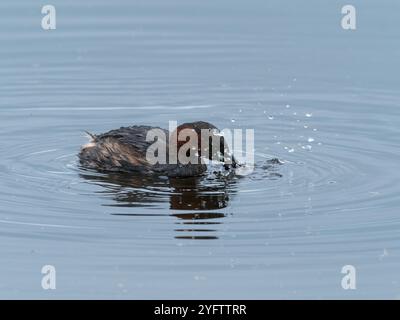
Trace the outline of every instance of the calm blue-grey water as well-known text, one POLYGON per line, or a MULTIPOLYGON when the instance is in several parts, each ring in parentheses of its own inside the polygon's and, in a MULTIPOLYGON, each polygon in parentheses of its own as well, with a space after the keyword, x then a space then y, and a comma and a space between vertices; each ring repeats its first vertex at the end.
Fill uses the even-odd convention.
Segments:
POLYGON ((245 298, 398 298, 400 294, 400 240, 399 157, 400 118, 399 65, 400 54, 399 1, 350 1, 357 10, 357 30, 343 30, 340 26, 342 1, 269 1, 128 0, 48 1, 57 9, 57 30, 46 31, 41 28, 43 0, 1 0, 0 9, 0 298, 245 298), (168 120, 186 121, 207 120, 222 128, 255 128, 256 168, 252 175, 234 179, 227 184, 217 180, 175 181, 99 175, 79 169, 76 156, 81 145, 87 142, 83 130, 99 133, 125 125, 146 124, 168 127, 168 120), (42 290, 42 265, 53 265, 56 269, 56 290, 42 290), (341 285, 343 265, 353 265, 356 269, 356 290, 344 290, 341 285), (280 158, 285 164, 269 167, 264 164, 270 158, 280 158))

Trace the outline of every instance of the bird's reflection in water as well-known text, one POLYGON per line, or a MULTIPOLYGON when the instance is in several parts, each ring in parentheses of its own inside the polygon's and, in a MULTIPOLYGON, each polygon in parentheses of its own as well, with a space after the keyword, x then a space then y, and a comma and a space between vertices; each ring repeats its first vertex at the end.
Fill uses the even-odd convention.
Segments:
MULTIPOLYGON (((217 230, 211 226, 221 224, 226 214, 216 211, 227 207, 229 200, 235 193, 236 180, 225 177, 204 177, 176 178, 140 176, 121 174, 96 174, 89 172, 80 174, 81 177, 91 182, 102 186, 103 190, 98 192, 113 199, 113 203, 106 206, 128 208, 148 207, 158 208, 164 203, 169 203, 170 210, 182 210, 187 212, 167 214, 180 219, 175 223, 179 225, 175 230, 177 239, 217 239, 217 230)), ((156 214, 147 214, 142 211, 141 213, 113 213, 113 215, 138 217, 139 216, 156 216, 156 214)))

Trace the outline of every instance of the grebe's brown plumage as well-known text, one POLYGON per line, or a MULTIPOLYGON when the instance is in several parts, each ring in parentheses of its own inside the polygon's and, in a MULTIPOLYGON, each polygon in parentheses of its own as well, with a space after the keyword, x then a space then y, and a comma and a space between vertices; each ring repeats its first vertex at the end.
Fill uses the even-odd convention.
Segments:
MULTIPOLYGON (((201 130, 209 129, 214 134, 218 134, 218 129, 213 125, 207 122, 200 121, 191 123, 185 123, 177 127, 178 132, 185 129, 193 130, 197 134, 199 143, 199 161, 195 164, 190 163, 186 164, 168 164, 170 163, 163 164, 157 163, 152 165, 147 161, 146 156, 147 150, 155 141, 146 141, 146 137, 149 130, 158 129, 164 133, 168 141, 169 135, 168 130, 156 127, 146 126, 137 126, 123 127, 98 135, 91 135, 92 140, 87 144, 83 146, 79 154, 80 164, 86 168, 109 172, 135 172, 145 174, 159 174, 176 177, 183 177, 198 176, 204 174, 207 170, 207 166, 200 161, 201 153, 200 142, 201 144, 201 130)), ((236 164, 221 136, 220 145, 218 149, 223 156, 222 160, 226 170, 236 166, 236 164)), ((164 140, 166 148, 166 153, 168 154, 169 142, 164 140)), ((206 158, 215 159, 211 153, 207 152, 206 158)), ((186 142, 177 142, 178 149, 186 142)), ((211 145, 208 150, 212 150, 211 145)))

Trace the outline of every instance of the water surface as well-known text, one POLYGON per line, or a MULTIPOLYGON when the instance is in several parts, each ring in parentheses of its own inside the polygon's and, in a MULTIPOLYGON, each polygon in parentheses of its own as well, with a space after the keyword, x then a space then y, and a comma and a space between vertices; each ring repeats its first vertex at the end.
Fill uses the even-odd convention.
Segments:
POLYGON ((400 125, 398 71, 400 53, 398 19, 400 4, 395 1, 351 1, 357 8, 357 31, 345 31, 340 26, 342 2, 338 1, 308 1, 300 7, 293 1, 127 1, 51 1, 57 10, 57 30, 47 31, 40 29, 42 1, 3 0, 0 5, 0 249, 0 298, 290 298, 398 298, 400 291, 399 145, 400 125), (125 125, 144 124, 167 127, 169 120, 186 121, 207 120, 222 128, 255 129, 256 169, 252 175, 230 179, 172 179, 98 174, 80 169, 76 159, 80 146, 87 141, 83 130, 99 133, 125 125), (57 290, 44 291, 41 286, 41 267, 48 264, 57 267, 57 290), (341 267, 349 264, 357 268, 357 290, 346 291, 341 288, 341 267), (267 161, 277 157, 285 164, 270 166, 267 161))

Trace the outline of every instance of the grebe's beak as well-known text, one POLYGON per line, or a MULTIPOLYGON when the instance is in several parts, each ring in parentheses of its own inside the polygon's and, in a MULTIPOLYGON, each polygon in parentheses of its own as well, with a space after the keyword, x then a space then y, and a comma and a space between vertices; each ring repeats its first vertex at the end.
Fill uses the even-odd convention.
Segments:
POLYGON ((226 163, 226 160, 225 162, 223 158, 224 165, 224 167, 227 171, 228 170, 231 168, 237 168, 238 164, 234 156, 232 155, 227 156, 229 157, 225 157, 225 161, 226 159, 230 160, 228 162, 230 163, 226 163))
POLYGON ((218 153, 219 159, 219 161, 223 163, 226 170, 228 170, 231 168, 236 168, 238 164, 233 154, 233 153, 230 152, 228 146, 225 145, 225 141, 223 137, 222 136, 220 147, 220 152, 218 153))
POLYGON ((232 155, 231 157, 232 161, 232 167, 235 168, 236 168, 238 164, 233 154, 232 155))

